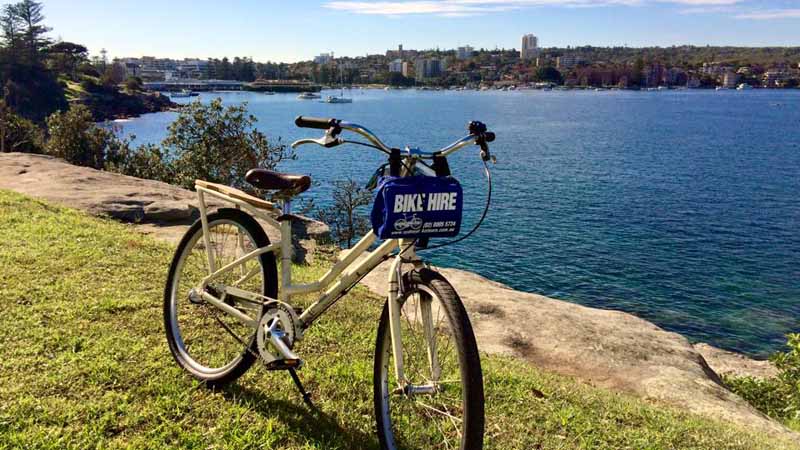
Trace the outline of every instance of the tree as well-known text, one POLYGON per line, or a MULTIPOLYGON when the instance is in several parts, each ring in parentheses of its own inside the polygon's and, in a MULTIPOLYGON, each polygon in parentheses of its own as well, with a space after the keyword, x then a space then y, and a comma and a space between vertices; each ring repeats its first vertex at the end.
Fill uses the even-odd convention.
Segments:
POLYGON ((119 63, 115 63, 109 66, 108 66, 101 80, 104 85, 111 86, 119 84, 123 82, 126 78, 126 72, 125 67, 119 63))
POLYGON ((22 0, 21 2, 11 5, 11 12, 17 16, 19 22, 22 26, 21 36, 24 49, 30 65, 37 65, 40 61, 40 52, 50 44, 50 40, 45 36, 51 29, 43 25, 44 17, 42 12, 43 8, 42 3, 31 0, 22 0))
POLYGON ((537 81, 544 82, 561 83, 562 79, 561 73, 556 69, 552 67, 548 66, 549 67, 541 67, 536 71, 535 78, 537 81))
POLYGON ((125 87, 128 91, 132 92, 141 91, 143 88, 143 80, 139 77, 128 77, 125 83, 125 87))
POLYGON ((52 68, 57 71, 68 75, 73 79, 77 79, 77 72, 80 65, 88 60, 88 49, 82 45, 69 42, 59 42, 50 46, 47 50, 47 52, 52 68))
POLYGON ((5 5, 0 16, 0 28, 2 28, 2 32, 3 44, 10 50, 15 50, 19 48, 21 39, 21 24, 14 5, 5 5))
POLYGON ((225 108, 219 98, 206 105, 199 102, 195 102, 182 109, 180 115, 169 127, 169 134, 162 144, 166 153, 173 156, 176 169, 176 183, 187 188, 192 188, 196 179, 229 185, 250 191, 254 190, 244 182, 244 175, 248 170, 258 167, 272 169, 281 161, 288 158, 294 158, 294 154, 279 142, 274 145, 269 142, 266 136, 255 128, 256 118, 248 113, 246 103, 225 108))
POLYGON ((103 169, 109 156, 119 153, 122 146, 127 146, 129 142, 119 140, 112 131, 97 126, 93 120, 91 111, 85 105, 73 105, 67 112, 55 112, 47 120, 48 133, 50 137, 45 148, 48 154, 61 158, 73 164, 91 167, 97 169, 103 169))
POLYGON ((333 204, 328 208, 317 208, 317 216, 319 220, 329 225, 331 229, 331 234, 336 243, 347 248, 352 247, 354 239, 366 233, 370 228, 370 222, 363 213, 366 206, 372 204, 372 196, 369 190, 362 187, 354 180, 350 179, 343 181, 334 181, 333 204))
POLYGON ((8 107, 14 110, 15 114, 38 123, 43 121, 48 115, 57 110, 66 108, 67 105, 63 87, 59 84, 55 74, 46 69, 41 59, 42 49, 47 45, 47 39, 43 36, 50 30, 41 23, 44 19, 41 3, 25 0, 20 2, 3 7, 0 19, 4 46, 0 68, 0 83, 6 90, 4 98, 8 107))

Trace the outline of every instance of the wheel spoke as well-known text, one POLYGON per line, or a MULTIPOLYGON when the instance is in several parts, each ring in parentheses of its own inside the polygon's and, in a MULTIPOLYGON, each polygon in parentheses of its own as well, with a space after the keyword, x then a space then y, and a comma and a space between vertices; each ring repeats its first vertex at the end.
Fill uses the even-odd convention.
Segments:
MULTIPOLYGON (((172 299, 178 336, 176 342, 182 347, 181 354, 191 367, 202 373, 215 373, 237 365, 248 345, 243 343, 253 342, 254 330, 231 317, 218 311, 204 300, 194 304, 189 298, 190 291, 197 288, 208 274, 207 250, 211 252, 216 268, 223 267, 258 246, 246 228, 232 220, 209 221, 209 248, 206 249, 201 228, 196 232, 183 251, 180 263, 173 276, 174 294, 172 299)), ((232 270, 215 278, 209 289, 216 289, 212 293, 220 299, 223 295, 222 286, 238 286, 262 295, 265 282, 260 258, 255 258, 242 265, 241 270, 232 270)), ((259 303, 251 305, 225 295, 225 302, 252 317, 259 317, 261 308, 259 303)))

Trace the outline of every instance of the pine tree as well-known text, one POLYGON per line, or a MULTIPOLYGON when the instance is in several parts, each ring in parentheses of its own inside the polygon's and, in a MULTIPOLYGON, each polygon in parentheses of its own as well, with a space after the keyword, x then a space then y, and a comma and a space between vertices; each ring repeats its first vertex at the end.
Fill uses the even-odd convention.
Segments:
POLYGON ((31 0, 22 0, 21 2, 8 6, 11 10, 12 16, 16 16, 18 23, 21 24, 22 29, 20 34, 23 46, 30 65, 37 65, 41 60, 40 55, 42 50, 52 42, 45 36, 51 29, 43 24, 45 18, 42 12, 43 8, 42 3, 31 0))

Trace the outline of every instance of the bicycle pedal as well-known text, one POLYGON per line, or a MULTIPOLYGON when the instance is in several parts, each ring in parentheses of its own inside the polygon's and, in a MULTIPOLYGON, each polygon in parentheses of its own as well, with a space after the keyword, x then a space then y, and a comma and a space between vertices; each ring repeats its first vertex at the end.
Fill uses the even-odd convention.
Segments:
POLYGON ((266 369, 272 371, 285 370, 296 369, 300 369, 304 362, 300 359, 277 359, 264 364, 266 369))

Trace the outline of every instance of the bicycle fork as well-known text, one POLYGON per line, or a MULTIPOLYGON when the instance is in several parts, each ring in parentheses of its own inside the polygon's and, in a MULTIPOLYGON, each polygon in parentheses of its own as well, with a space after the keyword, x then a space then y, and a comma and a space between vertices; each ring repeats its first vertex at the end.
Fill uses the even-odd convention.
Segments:
POLYGON ((396 391, 410 396, 417 394, 435 394, 438 390, 438 383, 441 370, 438 362, 435 332, 432 315, 432 299, 419 298, 420 317, 415 317, 422 322, 431 377, 431 383, 420 385, 414 385, 408 382, 405 377, 401 325, 401 311, 404 293, 402 283, 402 266, 404 262, 412 263, 416 266, 421 266, 421 262, 414 250, 413 245, 409 245, 405 240, 400 240, 399 244, 401 251, 393 260, 389 270, 388 279, 388 299, 390 330, 395 374, 398 385, 396 391))

